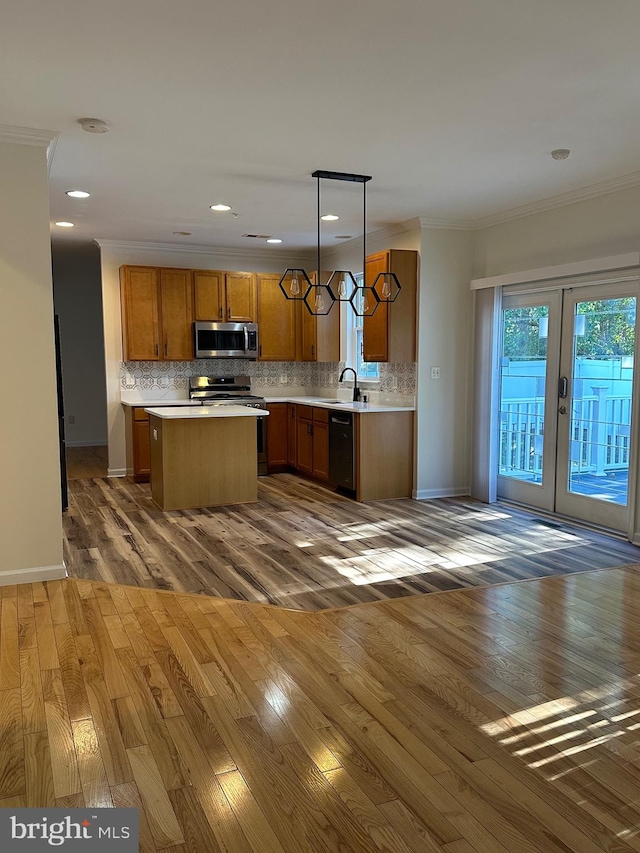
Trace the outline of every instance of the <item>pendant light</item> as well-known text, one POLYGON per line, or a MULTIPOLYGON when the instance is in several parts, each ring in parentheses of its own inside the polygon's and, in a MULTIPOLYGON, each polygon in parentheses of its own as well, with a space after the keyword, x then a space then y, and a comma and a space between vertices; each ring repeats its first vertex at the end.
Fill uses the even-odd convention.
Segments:
POLYGON ((317 268, 314 282, 303 268, 287 268, 278 285, 287 299, 304 301, 308 311, 314 315, 327 315, 331 310, 335 302, 348 302, 355 313, 359 316, 372 316, 381 302, 390 302, 396 299, 401 287, 396 275, 390 272, 379 273, 371 287, 364 284, 358 285, 354 274, 348 270, 334 270, 326 284, 321 283, 322 268, 321 261, 321 179, 361 183, 363 188, 363 277, 366 271, 366 183, 371 180, 371 176, 323 170, 317 170, 311 174, 317 181, 317 268))

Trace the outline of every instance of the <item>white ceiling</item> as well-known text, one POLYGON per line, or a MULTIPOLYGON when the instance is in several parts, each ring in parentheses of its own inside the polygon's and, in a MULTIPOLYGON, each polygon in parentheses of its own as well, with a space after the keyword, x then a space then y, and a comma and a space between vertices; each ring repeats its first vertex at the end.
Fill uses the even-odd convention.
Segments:
MULTIPOLYGON (((639 52, 640 4, 633 0, 366 0, 239 0, 223 3, 208 0, 3 0, 0 15, 0 122, 4 124, 61 131, 51 170, 51 218, 77 222, 71 238, 154 241, 255 248, 264 244, 242 237, 247 232, 283 237, 282 248, 313 246, 316 236, 314 169, 370 173, 368 231, 417 216, 468 222, 640 170, 639 52), (85 115, 110 121, 110 134, 87 134, 76 122, 85 115), (223 200, 240 216, 210 213, 208 206, 223 200), (69 200, 63 192, 74 187, 93 193, 87 201, 69 200), (554 162, 549 151, 562 146, 573 150, 568 161, 554 162), (175 230, 192 231, 192 237, 174 237, 175 230)), ((343 215, 339 222, 323 226, 323 244, 335 245, 334 234, 361 234, 361 186, 325 182, 325 209, 343 215)))

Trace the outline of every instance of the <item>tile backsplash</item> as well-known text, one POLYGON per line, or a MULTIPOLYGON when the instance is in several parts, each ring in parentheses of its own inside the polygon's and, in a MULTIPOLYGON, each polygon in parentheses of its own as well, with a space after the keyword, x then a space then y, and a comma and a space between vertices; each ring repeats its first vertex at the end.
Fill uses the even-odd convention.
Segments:
MULTIPOLYGON (((267 396, 294 394, 334 394, 339 390, 338 377, 345 363, 283 362, 255 362, 239 359, 200 359, 189 362, 122 362, 120 382, 122 392, 141 391, 144 397, 150 397, 154 390, 165 392, 171 389, 188 395, 189 377, 204 375, 221 376, 248 375, 251 380, 252 391, 267 396)), ((381 395, 386 399, 415 396, 416 363, 382 363, 380 367, 380 380, 378 385, 371 387, 372 395, 381 395)))

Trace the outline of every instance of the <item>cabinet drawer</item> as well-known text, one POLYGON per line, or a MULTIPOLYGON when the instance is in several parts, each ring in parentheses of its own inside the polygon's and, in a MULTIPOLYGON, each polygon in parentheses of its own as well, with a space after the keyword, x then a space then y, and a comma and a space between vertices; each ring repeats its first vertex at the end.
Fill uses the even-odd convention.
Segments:
POLYGON ((312 420, 312 416, 313 410, 311 406, 307 405, 297 405, 297 415, 298 419, 312 420))
POLYGON ((313 408, 313 421, 316 423, 323 423, 328 424, 329 418, 329 413, 327 409, 321 408, 313 408))
POLYGON ((134 408, 133 413, 133 417, 135 421, 149 421, 149 413, 145 412, 144 408, 134 408))

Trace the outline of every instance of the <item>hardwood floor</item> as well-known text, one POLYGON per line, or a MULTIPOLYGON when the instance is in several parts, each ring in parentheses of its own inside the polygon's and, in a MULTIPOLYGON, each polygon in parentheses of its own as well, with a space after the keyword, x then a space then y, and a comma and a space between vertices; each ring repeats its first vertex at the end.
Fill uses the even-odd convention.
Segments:
POLYGON ((620 853, 640 849, 640 572, 629 567, 432 596, 414 596, 321 613, 295 612, 262 605, 70 579, 2 589, 0 621, 0 806, 134 806, 140 809, 141 851, 182 853, 316 853, 320 851, 408 853, 620 853))
POLYGON ((90 478, 98 478, 107 476, 108 463, 108 448, 105 444, 104 446, 66 447, 67 479, 90 478))
POLYGON ((640 562, 640 547, 565 523, 539 517, 502 505, 489 505, 458 498, 419 502, 403 500, 359 504, 289 473, 260 478, 258 503, 199 510, 162 512, 152 503, 149 486, 125 478, 70 481, 70 508, 64 519, 66 566, 73 577, 270 603, 292 608, 315 610, 422 593, 488 585, 640 562))

